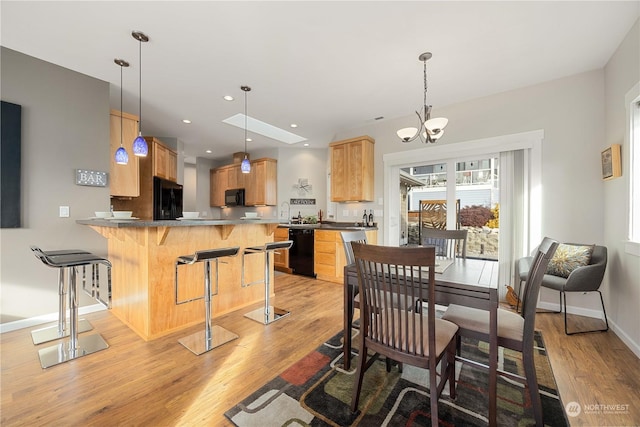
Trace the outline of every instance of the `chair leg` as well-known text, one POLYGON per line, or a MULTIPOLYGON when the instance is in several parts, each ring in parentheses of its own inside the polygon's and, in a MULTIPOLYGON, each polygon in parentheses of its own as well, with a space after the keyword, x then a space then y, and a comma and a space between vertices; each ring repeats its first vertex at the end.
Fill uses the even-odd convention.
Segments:
POLYGON ((533 349, 523 351, 523 361, 526 379, 532 405, 536 426, 542 427, 544 425, 543 418, 542 408, 535 368, 533 349))
POLYGON ((522 298, 522 294, 523 280, 520 280, 519 286, 518 289, 518 298, 516 306, 516 313, 520 312, 519 311, 521 298, 522 298))
POLYGON ((451 399, 456 399, 457 395, 456 393, 455 372, 456 371, 455 366, 456 355, 457 347, 457 343, 459 338, 459 334, 456 338, 456 345, 451 347, 447 353, 449 375, 448 379, 449 383, 449 394, 451 399))
POLYGON ((566 293, 564 293, 564 317, 565 335, 572 335, 585 333, 596 332, 605 332, 609 330, 608 320, 607 318, 606 311, 603 298, 601 291, 597 290, 594 292, 598 292, 601 302, 606 328, 602 329, 598 329, 581 331, 577 331, 569 332, 568 329, 567 319, 566 306, 566 293))
POLYGON ((353 412, 357 411, 362 384, 364 373, 366 369, 367 349, 365 345, 364 339, 360 339, 360 344, 358 364, 356 374, 354 380, 355 382, 352 395, 351 410, 353 412))

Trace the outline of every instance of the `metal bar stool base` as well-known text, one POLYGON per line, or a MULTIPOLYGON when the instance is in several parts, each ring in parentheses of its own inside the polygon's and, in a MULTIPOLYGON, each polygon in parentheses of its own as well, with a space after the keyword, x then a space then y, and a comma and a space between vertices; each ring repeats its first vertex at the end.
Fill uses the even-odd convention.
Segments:
POLYGON ((74 352, 70 348, 70 341, 66 340, 56 345, 39 350, 39 356, 42 368, 46 368, 85 356, 105 349, 109 347, 105 340, 98 334, 91 334, 78 337, 77 342, 77 348, 74 352))
POLYGON ((289 311, 271 306, 269 306, 268 316, 265 312, 265 308, 261 307, 246 314, 244 316, 250 319, 258 322, 265 325, 272 323, 285 317, 289 315, 291 311, 289 311))
POLYGON ((200 355, 228 342, 238 338, 238 335, 222 327, 213 324, 211 331, 211 338, 207 340, 205 330, 197 332, 179 340, 180 345, 181 344, 195 354, 200 355))
MULTIPOLYGON (((51 326, 31 331, 32 338, 34 345, 36 345, 55 340, 69 336, 69 327, 67 326, 64 334, 60 335, 58 324, 51 326)), ((78 319, 78 333, 86 332, 92 330, 93 328, 89 321, 82 319, 78 319)))

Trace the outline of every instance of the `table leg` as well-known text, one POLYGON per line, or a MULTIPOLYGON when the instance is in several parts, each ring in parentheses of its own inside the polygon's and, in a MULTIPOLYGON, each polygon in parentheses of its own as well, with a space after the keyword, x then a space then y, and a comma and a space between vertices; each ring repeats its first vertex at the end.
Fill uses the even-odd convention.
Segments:
POLYGON ((497 376, 498 354, 497 323, 497 310, 498 302, 497 299, 493 305, 492 303, 493 308, 490 311, 490 328, 489 367, 489 426, 497 426, 497 376))
POLYGON ((354 307, 353 299, 355 295, 355 287, 349 283, 347 272, 345 266, 344 279, 344 312, 343 327, 344 331, 343 342, 343 365, 345 370, 349 370, 351 361, 351 348, 352 342, 351 325, 353 317, 354 307))

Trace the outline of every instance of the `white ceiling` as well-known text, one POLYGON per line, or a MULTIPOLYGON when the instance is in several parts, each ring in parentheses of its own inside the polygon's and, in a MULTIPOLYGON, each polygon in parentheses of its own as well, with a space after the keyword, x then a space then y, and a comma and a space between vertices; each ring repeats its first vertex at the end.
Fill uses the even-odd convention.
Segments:
MULTIPOLYGON (((421 52, 432 51, 433 57, 428 63, 429 88, 428 99, 436 116, 438 107, 603 67, 640 15, 640 1, 468 2, 391 1, 319 2, 295 1, 274 2, 152 1, 69 2, 1 1, 1 45, 111 83, 111 108, 120 109, 120 67, 114 64, 114 58, 126 59, 132 65, 124 70, 124 111, 138 114, 139 43, 130 36, 131 30, 142 30, 151 40, 142 45, 142 132, 147 135, 176 137, 185 144, 184 155, 224 159, 243 149, 243 130, 221 121, 245 110, 241 85, 252 86, 248 96, 248 115, 307 138, 311 147, 325 147, 338 132, 365 125, 381 115, 386 120, 410 115, 422 105, 422 63, 417 59, 421 52), (235 96, 234 102, 223 101, 223 95, 235 96), (193 121, 189 126, 182 123, 183 117, 193 121), (288 128, 291 123, 298 123, 298 129, 288 128)), ((247 149, 290 146, 254 133, 247 149)))

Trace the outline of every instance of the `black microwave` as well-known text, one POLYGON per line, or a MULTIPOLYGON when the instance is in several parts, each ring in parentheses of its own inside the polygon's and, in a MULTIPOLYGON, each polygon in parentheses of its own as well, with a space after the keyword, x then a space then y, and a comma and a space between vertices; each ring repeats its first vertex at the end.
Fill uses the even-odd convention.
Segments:
POLYGON ((230 206, 245 206, 245 189, 232 189, 225 191, 225 205, 229 207, 230 206))

